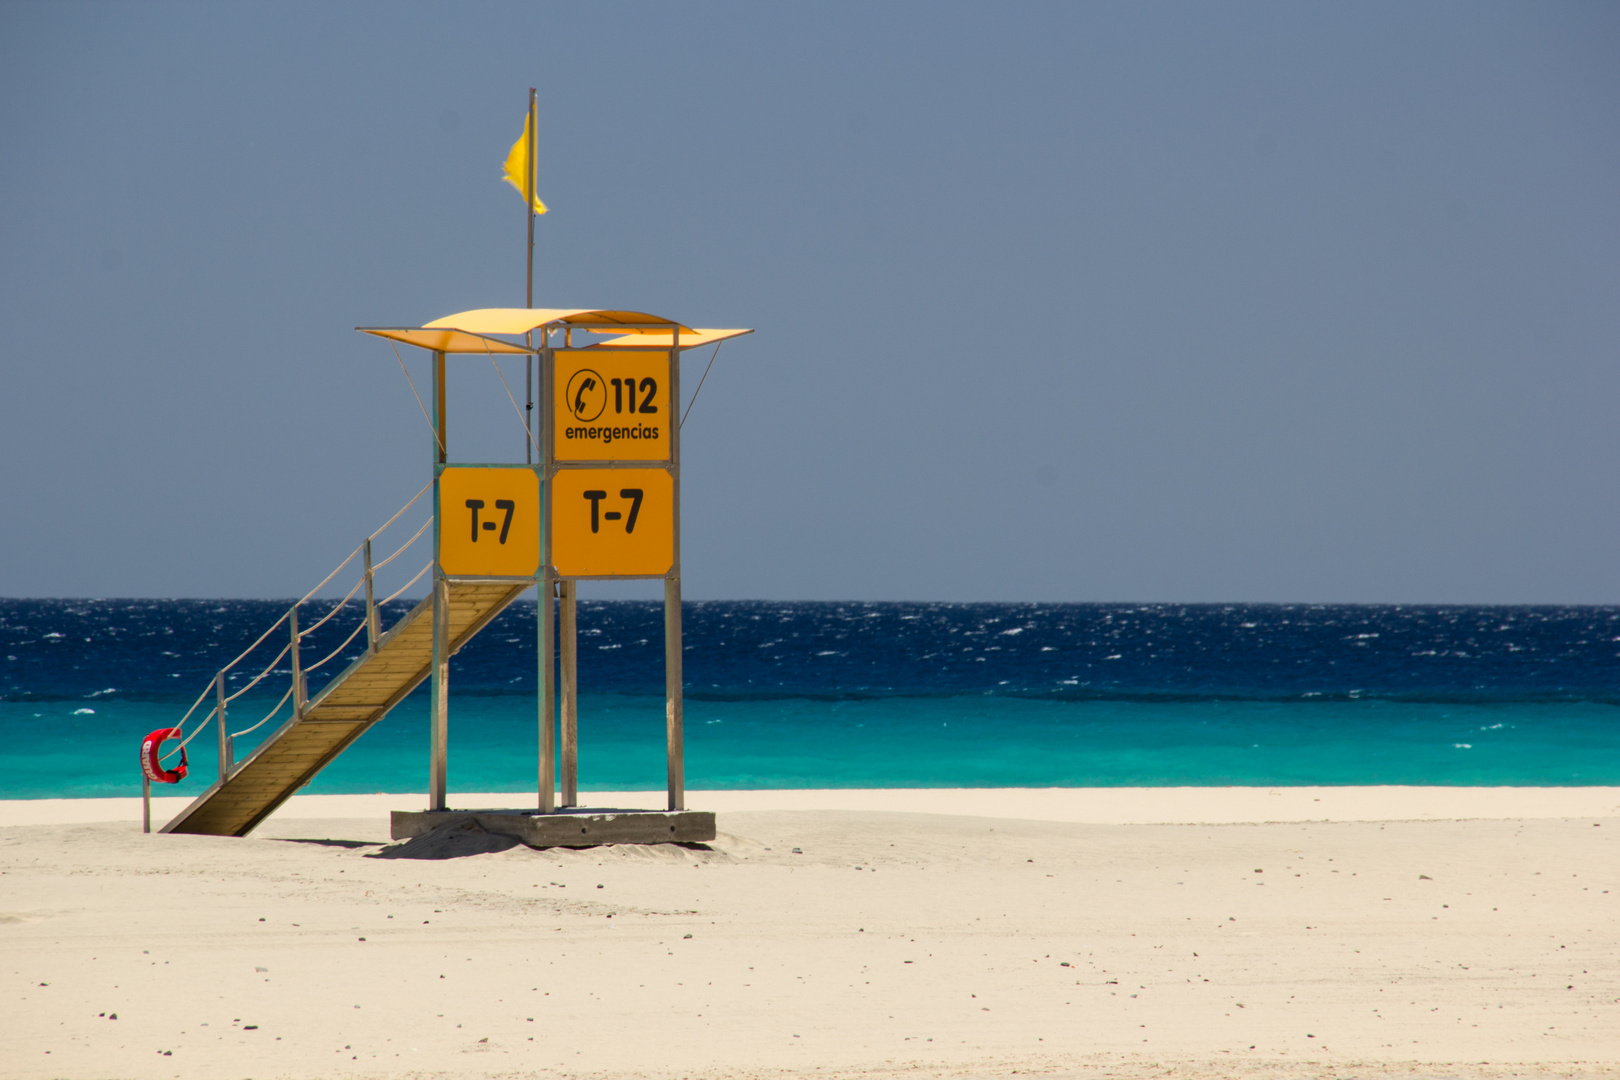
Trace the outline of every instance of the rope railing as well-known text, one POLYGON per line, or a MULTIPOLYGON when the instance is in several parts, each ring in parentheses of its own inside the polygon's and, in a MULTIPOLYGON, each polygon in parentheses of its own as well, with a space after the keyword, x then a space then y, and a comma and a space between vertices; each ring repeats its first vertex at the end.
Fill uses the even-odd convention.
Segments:
POLYGON ((217 706, 207 714, 192 733, 181 741, 180 745, 162 756, 161 760, 165 760, 181 750, 193 739, 207 729, 207 724, 218 714, 217 706))
POLYGON ((337 615, 354 595, 364 584, 366 579, 363 575, 342 599, 336 603, 328 614, 307 628, 300 631, 299 636, 300 640, 307 637, 337 615))
MULTIPOLYGON (((366 578, 362 577, 342 600, 338 601, 327 615, 299 634, 300 640, 309 635, 339 613, 366 582, 366 578)), ((362 620, 339 647, 318 662, 303 669, 306 674, 321 667, 344 650, 369 623, 369 612, 366 619, 362 620)), ((371 574, 385 566, 411 546, 434 521, 430 516, 419 528, 416 533, 391 555, 371 567, 371 574)), ((405 586, 381 603, 385 604, 390 602, 423 575, 421 571, 405 586)), ((375 534, 367 540, 373 539, 375 534)))
POLYGON ((227 696, 225 700, 227 704, 237 699, 250 690, 273 672, 277 664, 287 655, 291 648, 290 641, 255 678, 235 693, 227 696))
POLYGON ((410 547, 433 522, 433 518, 429 517, 412 537, 403 545, 392 554, 373 567, 374 571, 387 565, 410 547))
POLYGON ((433 569, 433 559, 429 559, 410 581, 408 581, 384 601, 377 601, 377 607, 381 607, 385 604, 391 604, 399 598, 402 592, 421 581, 421 576, 433 569))
POLYGON ((345 650, 359 633, 367 627, 368 621, 362 621, 338 647, 321 660, 303 669, 306 674, 318 669, 345 650))
MULTIPOLYGON (((318 584, 295 603, 294 608, 306 602, 364 550, 365 542, 361 543, 330 573, 318 584)), ((284 614, 243 652, 223 667, 221 671, 228 672, 249 655, 285 622, 288 616, 284 614)), ((367 541, 374 540, 384 532, 420 499, 433 486, 431 481, 380 527, 367 537, 367 541)), ((431 515, 421 528, 397 551, 374 570, 390 561, 417 539, 432 521, 431 515)), ((197 701, 176 726, 182 726, 206 697, 209 690, 205 689, 197 701)))
MULTIPOLYGON (((304 594, 247 648, 219 670, 174 728, 181 732, 212 692, 217 702, 171 750, 161 756, 161 761, 173 757, 214 722, 218 721, 222 780, 230 774, 234 738, 256 731, 277 714, 291 697, 296 715, 305 707, 305 677, 347 650, 363 630, 376 629, 376 612, 412 588, 433 565, 432 559, 406 583, 382 601, 373 600, 371 586, 377 572, 395 560, 418 541, 433 522, 431 514, 407 541, 379 563, 371 563, 371 545, 432 488, 431 481, 350 553, 313 588, 304 594), (227 730, 226 708, 268 678, 291 653, 291 684, 273 709, 254 725, 234 733, 227 730), (363 586, 367 594, 362 620, 336 648, 308 668, 300 665, 299 644, 345 610, 363 586), (320 618, 302 630, 298 625, 298 610, 362 554, 365 566, 355 585, 320 618), (232 671, 283 626, 288 626, 288 641, 264 668, 233 693, 225 694, 225 684, 232 671)), ((366 646, 375 649, 376 636, 366 646)))
POLYGON ((277 714, 292 694, 293 689, 290 685, 286 692, 269 713, 257 723, 248 728, 233 733, 229 736, 233 739, 240 736, 248 734, 256 730, 277 714))
POLYGON ((413 578, 393 594, 389 597, 382 601, 378 602, 379 607, 391 602, 417 582, 433 565, 431 559, 413 578))
POLYGON ((432 488, 434 482, 430 481, 409 501, 386 522, 366 538, 373 541, 385 531, 401 516, 425 494, 432 488))
MULTIPOLYGON (((212 683, 208 686, 175 726, 183 728, 185 723, 214 687, 212 683)), ((200 726, 205 726, 212 713, 209 717, 205 717, 200 726)), ((165 758, 171 755, 165 754, 165 758)))

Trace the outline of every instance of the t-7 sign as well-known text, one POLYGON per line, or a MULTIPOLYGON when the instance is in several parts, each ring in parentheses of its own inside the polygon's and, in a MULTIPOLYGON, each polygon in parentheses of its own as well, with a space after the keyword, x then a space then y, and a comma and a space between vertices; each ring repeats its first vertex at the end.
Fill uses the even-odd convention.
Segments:
POLYGON ((552 562, 560 577, 661 577, 671 570, 674 558, 674 481, 666 469, 603 469, 558 469, 552 483, 552 562))
POLYGON ((449 467, 440 471, 438 515, 439 562, 444 574, 454 577, 532 577, 540 566, 541 530, 540 474, 532 467, 449 467))

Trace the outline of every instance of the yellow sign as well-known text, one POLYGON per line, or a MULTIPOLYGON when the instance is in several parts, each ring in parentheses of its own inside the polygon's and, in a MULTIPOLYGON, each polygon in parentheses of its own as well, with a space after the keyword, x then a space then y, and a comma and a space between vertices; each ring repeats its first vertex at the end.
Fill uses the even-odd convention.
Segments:
POLYGON ((671 571, 674 557, 674 481, 665 469, 567 469, 557 471, 551 484, 552 562, 561 577, 659 577, 671 571))
POLYGON ((539 571, 541 548, 541 507, 539 475, 533 468, 447 467, 440 474, 438 484, 438 561, 446 576, 531 577, 539 571))
POLYGON ((670 357, 668 352, 601 350, 558 350, 554 355, 554 453, 557 461, 664 461, 670 458, 669 432, 675 407, 669 396, 670 357))

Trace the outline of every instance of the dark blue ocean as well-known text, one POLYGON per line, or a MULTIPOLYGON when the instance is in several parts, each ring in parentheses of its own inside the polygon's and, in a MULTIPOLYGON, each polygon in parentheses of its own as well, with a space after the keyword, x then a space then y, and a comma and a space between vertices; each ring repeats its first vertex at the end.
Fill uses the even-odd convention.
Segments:
MULTIPOLYGON (((701 602, 684 608, 688 785, 692 788, 1375 784, 1482 785, 1620 785, 1620 609, 1583 607, 1475 607, 701 602)), ((7 798, 138 794, 137 743, 148 730, 176 723, 219 668, 284 612, 286 601, 19 601, 0 601, 0 791, 7 798)), ((662 621, 660 604, 580 602, 581 786, 589 791, 663 787, 662 621)), ((532 791, 536 769, 535 612, 532 602, 510 609, 452 661, 450 786, 461 791, 532 791)), ((422 791, 427 783, 427 697, 420 689, 313 782, 310 792, 422 791)), ((232 705, 231 728, 247 727, 270 709, 288 685, 279 673, 232 705)), ((213 733, 191 744, 192 777, 163 794, 197 794, 214 778, 213 733)), ((307 659, 334 650, 360 617, 353 604, 304 643, 307 659)), ((309 681, 314 693, 356 648, 349 648, 309 681)), ((239 758, 280 721, 238 741, 239 758)), ((332 605, 306 604, 305 626, 332 605)), ((383 625, 407 610, 394 604, 383 625)))

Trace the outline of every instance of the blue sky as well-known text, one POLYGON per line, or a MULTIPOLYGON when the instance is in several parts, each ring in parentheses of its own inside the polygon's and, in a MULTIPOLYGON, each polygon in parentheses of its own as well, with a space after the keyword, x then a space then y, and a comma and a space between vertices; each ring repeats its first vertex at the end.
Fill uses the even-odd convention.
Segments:
MULTIPOLYGON (((591 4, 11 4, 0 5, 0 309, 7 332, 0 391, 0 596, 295 596, 429 479, 427 433, 391 351, 352 327, 419 322, 468 308, 523 303, 523 203, 498 177, 532 84, 541 90, 540 305, 627 308, 759 333, 723 348, 684 433, 685 588, 689 597, 991 600, 1597 602, 1620 601, 1620 365, 1620 9, 1604 4, 591 4)), ((521 458, 522 435, 485 361, 452 376, 452 458, 521 458)))

